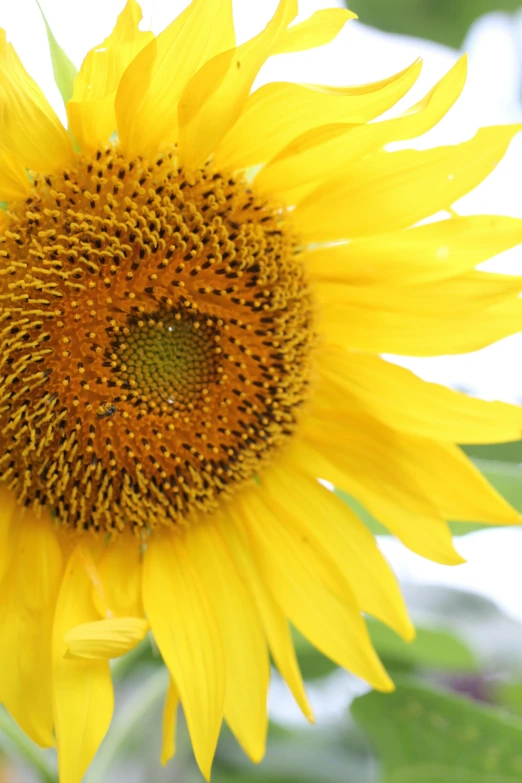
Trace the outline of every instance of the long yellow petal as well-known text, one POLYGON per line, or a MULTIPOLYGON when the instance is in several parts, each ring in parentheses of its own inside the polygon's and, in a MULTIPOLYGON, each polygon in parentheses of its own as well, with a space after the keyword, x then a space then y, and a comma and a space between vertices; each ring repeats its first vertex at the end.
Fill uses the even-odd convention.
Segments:
POLYGON ((148 629, 148 622, 142 618, 134 617, 120 617, 104 619, 81 624, 70 629, 64 636, 64 641, 67 648, 66 657, 96 660, 106 660, 121 656, 133 649, 144 639, 148 629))
POLYGON ((412 87, 420 73, 422 63, 418 60, 406 69, 383 81, 355 87, 329 87, 278 82, 265 85, 250 96, 238 120, 215 151, 215 157, 220 165, 236 168, 244 168, 268 161, 292 140, 305 131, 332 123, 365 123, 392 107, 412 87))
POLYGON ((99 619, 91 599, 91 576, 89 572, 89 553, 84 550, 83 545, 78 545, 74 550, 67 564, 58 599, 53 628, 53 691, 54 713, 60 783, 80 783, 109 727, 113 710, 114 698, 108 660, 83 660, 67 658, 67 646, 64 640, 66 633, 76 626, 99 619))
POLYGON ((521 130, 522 125, 484 127, 469 141, 455 145, 426 150, 404 150, 392 153, 380 152, 346 167, 333 178, 325 181, 311 192, 295 209, 293 217, 296 228, 305 240, 312 242, 335 240, 399 230, 408 227, 438 211, 450 208, 454 202, 477 186, 496 166, 504 155, 513 136, 521 130))
POLYGON ((225 717, 232 731, 253 762, 260 762, 265 752, 267 725, 267 695, 269 676, 269 665, 267 647, 262 628, 253 602, 237 572, 235 565, 212 519, 207 525, 203 522, 194 526, 187 535, 187 542, 198 572, 212 601, 223 639, 227 671, 225 701, 225 717))
POLYGON ((486 260, 522 242, 522 220, 494 215, 474 215, 467 217, 459 216, 420 226, 408 230, 355 239, 348 242, 308 251, 301 256, 309 274, 316 281, 368 286, 408 286, 431 282, 457 276, 470 271, 486 260))
POLYGON ((180 100, 179 111, 180 136, 179 141, 180 163, 185 166, 194 167, 201 165, 214 150, 219 142, 236 121, 246 102, 255 77, 283 32, 297 14, 297 0, 280 0, 277 10, 265 29, 255 37, 237 48, 221 53, 204 65, 189 82, 180 100))
POLYGON ((58 173, 73 164, 74 152, 71 140, 41 90, 25 70, 12 45, 7 43, 5 31, 0 28, 0 150, 7 152, 29 169, 47 173, 58 173))
MULTIPOLYGON (((425 382, 409 370, 399 367, 376 356, 324 346, 320 356, 320 367, 325 382, 338 388, 345 407, 353 406, 364 411, 393 429, 415 435, 456 443, 476 443, 501 442, 520 439, 522 435, 522 408, 500 402, 490 402, 466 396, 438 384, 425 382)), ((336 415, 338 408, 334 406, 332 416, 336 415)))
MULTIPOLYGON (((494 524, 520 524, 521 517, 486 480, 457 446, 392 430, 377 420, 361 412, 351 409, 337 410, 335 415, 318 407, 309 413, 304 425, 307 432, 311 432, 316 440, 328 444, 334 452, 343 451, 345 463, 350 462, 361 474, 373 461, 374 471, 363 477, 365 482, 381 488, 381 494, 397 498, 402 486, 394 486, 400 474, 403 487, 410 484, 410 491, 414 490, 425 499, 447 520, 457 519, 479 521, 494 524), (379 453, 380 463, 371 454, 372 450, 379 453)), ((413 502, 404 500, 404 507, 413 510, 413 502)))
POLYGON ((296 52, 318 47, 332 42, 350 19, 356 19, 357 15, 347 9, 339 8, 329 8, 317 11, 302 23, 293 25, 283 32, 271 52, 272 55, 296 52))
POLYGON ((246 527, 267 585, 298 630, 329 658, 367 681, 379 690, 390 691, 393 686, 371 644, 365 624, 358 609, 343 602, 319 580, 318 575, 331 569, 332 580, 336 578, 336 567, 315 549, 310 542, 300 540, 286 524, 286 520, 276 519, 259 497, 256 489, 242 491, 236 505, 229 509, 236 524, 246 527))
POLYGON ((292 452, 292 461, 310 476, 323 478, 330 481, 353 496, 377 519, 412 551, 426 558, 445 565, 456 565, 464 562, 461 556, 456 552, 449 527, 435 509, 424 514, 405 508, 404 504, 382 491, 378 480, 373 482, 365 480, 362 471, 338 449, 334 450, 325 442, 307 436, 300 441, 299 448, 292 452))
POLYGON ((162 765, 166 765, 175 754, 176 750, 176 734, 177 714, 179 702, 179 695, 175 684, 172 678, 170 678, 169 686, 163 712, 162 737, 162 742, 161 761, 162 765))
POLYGON ((142 18, 141 8, 135 0, 128 0, 119 17, 111 34, 102 43, 91 50, 85 58, 75 81, 72 99, 66 103, 70 129, 76 142, 82 151, 91 152, 101 145, 105 145, 116 128, 116 119, 114 102, 119 82, 123 73, 134 58, 154 37, 152 32, 139 30, 138 25, 142 18))
POLYGON ((17 159, 7 152, 0 150, 0 201, 8 201, 26 198, 30 190, 31 185, 25 167, 17 159))
POLYGON ((255 177, 256 189, 269 192, 284 193, 287 200, 292 203, 295 189, 306 185, 311 190, 317 181, 337 174, 343 166, 362 158, 367 153, 394 141, 414 138, 425 133, 437 124, 456 101, 464 86, 466 75, 466 58, 464 55, 422 100, 395 119, 368 124, 348 124, 324 125, 325 119, 321 116, 321 126, 305 132, 300 135, 277 154, 273 160, 255 177))
POLYGON ((250 549, 240 532, 228 519, 218 520, 219 529, 244 583, 248 586, 255 601, 276 666, 293 694, 296 701, 306 718, 312 722, 314 719, 313 712, 306 695, 288 623, 283 613, 264 584, 260 576, 257 565, 252 557, 250 549))
POLYGON ((481 348, 522 329, 522 301, 519 297, 522 282, 521 278, 478 272, 473 272, 466 275, 421 285, 401 288, 394 286, 367 287, 317 283, 314 287, 321 304, 319 315, 321 331, 329 341, 347 347, 372 353, 391 353, 416 356, 430 356, 468 352, 481 348))
POLYGON ((350 509, 338 498, 318 483, 317 479, 311 479, 293 468, 291 456, 263 472, 261 479, 262 489, 269 497, 264 501, 272 507, 271 498, 286 511, 285 524, 291 524, 301 531, 302 536, 314 540, 316 549, 323 550, 341 572, 345 574, 356 596, 362 610, 394 628, 407 641, 413 638, 414 630, 408 615, 396 580, 384 558, 377 547, 374 537, 350 509))
POLYGON ((223 716, 226 676, 226 669, 221 637, 212 606, 181 534, 172 533, 156 534, 151 537, 144 559, 143 597, 145 610, 157 643, 178 690, 185 714, 197 762, 204 776, 208 780, 223 716))
POLYGON ((3 528, 2 542, 6 549, 2 552, 9 564, 1 584, 0 599, 0 665, 3 673, 0 688, 0 699, 25 732, 39 745, 46 747, 54 745, 51 681, 51 635, 54 610, 62 573, 62 562, 60 548, 48 514, 38 517, 31 511, 24 511, 8 497, 2 504, 2 515, 7 513, 11 518, 3 528))
POLYGON ((190 6, 136 56, 123 75, 117 94, 115 104, 119 137, 125 151, 129 156, 154 154, 167 144, 172 144, 178 140, 178 102, 183 91, 196 72, 210 59, 235 45, 231 0, 215 0, 211 4, 204 0, 193 0, 190 6))

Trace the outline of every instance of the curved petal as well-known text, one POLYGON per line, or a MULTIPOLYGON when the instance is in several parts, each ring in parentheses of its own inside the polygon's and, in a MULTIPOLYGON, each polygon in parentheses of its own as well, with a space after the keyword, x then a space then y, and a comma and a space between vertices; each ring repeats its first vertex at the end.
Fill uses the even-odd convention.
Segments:
POLYGON ((166 144, 174 144, 178 135, 178 101, 187 84, 200 67, 216 55, 235 46, 235 40, 231 0, 215 0, 211 4, 205 0, 193 0, 189 7, 136 56, 123 75, 118 90, 115 104, 119 137, 123 147, 129 156, 154 154, 166 144))
POLYGON ((108 660, 82 660, 65 657, 68 649, 63 637, 74 627, 98 619, 91 595, 90 555, 81 543, 74 549, 65 569, 55 614, 53 632, 53 690, 54 714, 60 779, 61 783, 80 783, 108 729, 112 717, 114 698, 108 660))
POLYGON ((318 181, 337 174, 342 167, 391 142, 419 137, 435 126, 445 115, 458 98, 464 86, 467 68, 467 56, 463 56, 423 99, 397 118, 368 124, 349 124, 325 125, 322 117, 322 125, 300 135, 277 154, 273 160, 259 172, 255 179, 256 187, 264 191, 284 194, 288 203, 292 203, 295 190, 306 186, 310 191, 318 181))
POLYGON ((417 59, 411 66, 385 80, 355 87, 332 87, 276 82, 262 86, 249 97, 239 118, 216 150, 215 155, 219 165, 235 168, 243 168, 266 162, 296 137, 305 131, 332 123, 365 123, 391 108, 414 84, 420 73, 422 62, 417 59))
POLYGON ((159 648, 177 688, 185 714, 197 762, 204 776, 208 780, 223 716, 226 675, 226 669, 221 637, 212 606, 187 549, 183 534, 155 532, 150 539, 144 561, 143 600, 146 613, 159 648))
POLYGON ((212 601, 223 639, 227 673, 225 699, 225 717, 232 731, 253 762, 260 762, 265 753, 267 724, 267 695, 269 676, 269 664, 266 642, 253 602, 237 572, 235 565, 216 527, 213 519, 207 523, 203 521, 195 525, 187 534, 187 543, 197 570, 212 601))
POLYGON ((180 128, 179 151, 181 166, 196 167, 201 165, 214 150, 227 131, 234 125, 246 102, 253 83, 260 69, 288 25, 297 14, 297 0, 280 0, 277 10, 265 29, 255 37, 242 45, 218 55, 204 65, 189 82, 180 100, 179 109, 179 122, 180 128))
POLYGON ((116 24, 111 34, 102 43, 91 50, 85 58, 75 81, 72 97, 67 103, 67 111, 71 133, 82 151, 93 151, 100 146, 107 144, 116 127, 116 118, 114 103, 117 88, 124 71, 136 56, 154 37, 152 32, 139 30, 138 25, 142 18, 142 11, 136 0, 127 0, 125 7, 118 17, 116 24))
POLYGON ((8 153, 17 159, 26 167, 33 170, 48 173, 58 173, 73 164, 75 156, 71 140, 41 90, 25 70, 11 44, 7 43, 5 31, 0 29, 0 149, 8 153))
POLYGON ((485 179, 502 159, 512 139, 521 130, 522 125, 484 127, 469 141, 454 145, 425 150, 403 150, 396 152, 380 152, 346 166, 333 178, 325 181, 306 196, 293 213, 294 224, 304 239, 311 242, 330 241, 386 232, 408 227, 423 219, 449 207, 485 179))
MULTIPOLYGON (((380 357, 356 352, 350 352, 334 346, 324 346, 319 359, 324 382, 338 388, 346 408, 352 407, 364 411, 393 429, 414 435, 461 444, 500 442, 520 439, 522 435, 522 408, 500 402, 491 402, 467 396, 438 384, 424 381, 408 370, 386 361, 380 357)), ((332 410, 333 418, 339 413, 336 405, 332 410)))
POLYGON ((135 616, 139 617, 143 615, 141 591, 142 562, 142 544, 139 538, 129 531, 125 531, 112 540, 106 543, 97 566, 97 570, 99 577, 99 585, 93 586, 93 600, 101 616, 135 616))
POLYGON ((0 665, 3 673, 0 688, 0 699, 26 733, 38 744, 45 747, 54 746, 51 680, 51 637, 54 611, 62 574, 62 561, 60 549, 50 518, 47 514, 39 516, 18 506, 11 497, 4 498, 2 493, 2 515, 9 509, 11 515, 9 532, 3 524, 3 532, 8 532, 4 553, 8 562, 0 593, 0 665))
POLYGON ((344 602, 330 590, 324 579, 329 579, 331 586, 337 581, 338 573, 333 563, 285 524, 285 520, 276 519, 262 501, 260 494, 256 489, 245 489, 238 497, 237 503, 230 510, 234 522, 247 532, 267 585, 298 630, 326 655, 338 664, 366 680, 378 690, 388 691, 393 689, 393 685, 383 668, 371 644, 366 626, 358 608, 344 602))
POLYGON ((66 657, 95 660, 106 660, 123 655, 136 647, 145 637, 148 630, 148 623, 143 618, 131 617, 119 617, 94 621, 77 625, 65 633, 63 640, 67 648, 66 657))
POLYGON ((349 20, 356 19, 357 15, 347 9, 341 8, 327 8, 315 12, 303 22, 291 26, 282 33, 275 46, 271 51, 272 55, 296 52, 319 47, 332 42, 349 20))

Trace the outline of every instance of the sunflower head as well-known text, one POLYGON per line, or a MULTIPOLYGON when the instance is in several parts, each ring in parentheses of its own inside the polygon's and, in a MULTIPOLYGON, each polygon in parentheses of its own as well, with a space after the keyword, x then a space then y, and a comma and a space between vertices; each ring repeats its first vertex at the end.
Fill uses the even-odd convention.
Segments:
POLYGON ((466 59, 460 59, 423 99, 398 116, 374 122, 404 97, 419 75, 420 62, 376 83, 342 87, 276 82, 252 88, 266 59, 330 43, 353 15, 342 9, 327 9, 296 23, 296 0, 281 0, 264 30, 236 46, 231 0, 194 0, 159 36, 139 29, 141 10, 136 0, 128 0, 110 36, 87 55, 75 80, 65 84, 67 131, 0 32, 0 200, 8 203, 0 221, 0 594, 2 701, 35 743, 58 746, 60 783, 80 783, 112 720, 113 696, 109 659, 126 653, 152 631, 169 673, 161 761, 173 756, 177 702, 183 706, 197 762, 208 779, 223 718, 253 761, 262 759, 266 742, 269 652, 307 718, 313 718, 296 660, 288 621, 332 660, 383 691, 394 688, 370 641, 364 618, 368 614, 410 639, 414 633, 396 581, 366 525, 320 478, 345 491, 416 553, 448 565, 463 562, 454 548, 447 519, 518 524, 520 516, 492 489, 455 444, 519 439, 522 417, 518 408, 469 398, 422 380, 382 358, 383 353, 425 356, 474 351, 521 328, 520 279, 476 270, 484 260, 522 241, 522 221, 494 216, 460 217, 450 206, 487 176, 505 152, 519 126, 486 128, 459 146, 389 152, 386 145, 422 135, 439 122, 461 93, 466 59))

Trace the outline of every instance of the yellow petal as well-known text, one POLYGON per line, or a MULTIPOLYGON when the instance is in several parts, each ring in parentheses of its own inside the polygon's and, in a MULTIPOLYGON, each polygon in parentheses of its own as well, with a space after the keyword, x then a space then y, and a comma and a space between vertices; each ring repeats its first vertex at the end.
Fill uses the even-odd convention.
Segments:
POLYGON ((521 331, 522 302, 519 296, 522 278, 478 272, 423 285, 399 288, 395 286, 367 287, 317 283, 314 288, 321 303, 319 314, 321 332, 333 343, 371 353, 391 353, 416 356, 431 356, 466 352, 476 350, 510 334, 521 331))
POLYGON ((178 139, 178 101, 185 87, 200 67, 216 55, 233 47, 235 43, 231 0, 213 0, 212 4, 204 0, 193 0, 190 6, 136 56, 123 75, 116 97, 116 111, 120 141, 128 155, 153 155, 166 144, 172 144, 178 139))
POLYGON ((98 660, 106 660, 121 656, 133 649, 144 639, 148 629, 148 624, 146 620, 136 617, 117 617, 81 624, 72 628, 64 634, 64 642, 67 649, 66 658, 74 658, 98 660))
POLYGON ((297 14, 297 0, 280 0, 277 10, 265 30, 241 46, 219 54, 200 69, 188 84, 180 100, 179 111, 180 136, 179 143, 180 163, 185 166, 194 167, 201 165, 214 150, 219 142, 236 121, 246 102, 255 77, 282 33, 297 14))
POLYGON ((235 523, 246 528, 266 583, 289 618, 306 638, 333 661, 366 680, 377 689, 387 691, 393 689, 393 685, 383 668, 371 644, 365 624, 358 609, 343 602, 319 580, 318 575, 326 573, 330 568, 333 581, 337 576, 335 566, 313 547, 312 542, 300 539, 286 524, 286 519, 276 519, 258 496, 258 490, 243 490, 236 504, 230 507, 235 523))
POLYGON ((180 533, 155 533, 151 538, 144 558, 143 593, 144 607, 159 648, 178 690, 185 714, 197 762, 204 776, 208 780, 223 716, 226 675, 226 669, 221 637, 212 606, 180 533))
POLYGON ((235 168, 244 168, 268 161, 297 136, 308 130, 331 123, 364 123, 376 117, 394 105, 411 87, 418 77, 421 69, 421 63, 418 59, 411 66, 389 78, 375 83, 353 87, 330 87, 277 82, 265 85, 250 96, 238 120, 215 151, 215 157, 220 165, 235 168))
POLYGON ((270 649, 277 668, 289 687, 298 705, 307 719, 313 722, 314 718, 312 709, 306 695, 288 623, 283 613, 263 583, 259 573, 257 565, 251 555, 249 547, 237 528, 228 519, 218 520, 220 534, 225 542, 244 583, 249 587, 261 618, 270 649))
POLYGON ((60 783, 80 783, 109 727, 113 710, 113 691, 108 661, 71 659, 66 657, 67 649, 64 639, 66 633, 76 626, 96 620, 97 613, 91 599, 92 583, 88 564, 89 556, 79 544, 74 550, 66 566, 56 609, 53 631, 53 690, 54 712, 60 783))
POLYGON ((0 28, 0 149, 16 158, 27 168, 47 173, 58 173, 72 164, 74 160, 74 152, 71 140, 41 90, 25 70, 11 44, 7 43, 5 31, 0 28))
POLYGON ((194 526, 187 534, 187 543, 194 562, 210 598, 222 633, 227 673, 225 699, 225 717, 232 731, 253 762, 260 762, 265 752, 267 725, 267 695, 269 676, 269 665, 267 648, 262 628, 253 602, 237 572, 233 561, 212 519, 208 524, 201 523, 194 526))
POLYGON ((0 201, 8 201, 26 198, 30 190, 30 182, 25 167, 17 159, 7 152, 0 150, 0 201))
POLYGON ((101 616, 141 616, 143 612, 141 596, 141 563, 142 547, 140 539, 132 533, 124 532, 106 544, 97 566, 100 584, 93 587, 93 600, 101 616))
POLYGON ((268 494, 267 502, 272 508, 272 499, 286 511, 285 524, 293 524, 306 537, 314 541, 314 546, 323 550, 342 573, 346 575, 362 610, 389 625, 408 641, 413 638, 414 630, 408 615, 396 580, 376 544, 374 537, 365 526, 341 500, 318 483, 293 468, 290 454, 286 460, 282 460, 262 474, 261 482, 264 492, 268 494))
POLYGON ((353 496, 377 519, 411 550, 420 555, 436 562, 447 565, 456 565, 464 562, 461 556, 456 552, 448 525, 437 513, 436 509, 426 515, 406 508, 402 503, 382 492, 378 480, 373 482, 363 481, 361 472, 339 450, 333 451, 327 443, 307 437, 300 440, 299 449, 292 452, 292 461, 309 475, 326 479, 353 496))
POLYGON ((39 745, 46 747, 54 745, 51 682, 51 636, 54 610, 62 573, 62 562, 60 550, 50 517, 46 514, 37 517, 33 511, 25 511, 9 498, 2 497, 2 515, 12 516, 7 525, 2 524, 2 544, 7 547, 3 553, 7 562, 7 568, 1 585, 0 598, 0 664, 2 672, 0 687, 0 699, 25 732, 39 745))
POLYGON ((291 26, 282 33, 271 53, 272 55, 296 52, 318 47, 332 42, 349 20, 357 18, 357 15, 347 9, 339 8, 329 8, 317 11, 302 23, 291 26))
POLYGON ((295 226, 305 240, 313 242, 341 239, 393 231, 410 226, 431 215, 448 208, 457 200, 477 186, 497 165, 505 153, 513 136, 521 130, 521 125, 484 127, 469 141, 455 145, 426 150, 404 150, 392 153, 380 152, 347 166, 333 178, 327 180, 309 194, 296 208, 293 214, 295 226))
POLYGON ((467 217, 456 217, 416 227, 409 230, 355 239, 348 242, 306 252, 302 257, 309 275, 316 281, 369 286, 393 285, 398 286, 409 286, 454 277, 470 271, 493 256, 522 242, 522 220, 494 215, 475 215, 467 217))
POLYGON ((141 8, 135 0, 128 0, 119 17, 111 34, 104 41, 89 52, 83 62, 74 84, 72 99, 66 103, 70 129, 81 150, 91 152, 101 145, 105 145, 116 128, 116 118, 114 104, 116 93, 122 74, 134 58, 154 37, 152 32, 139 30, 138 25, 142 18, 141 8))
POLYGON ((261 170, 255 179, 257 189, 269 192, 284 193, 287 200, 292 204, 295 189, 306 185, 311 190, 313 183, 338 173, 343 166, 360 159, 369 152, 397 140, 414 138, 425 133, 438 123, 459 97, 465 82, 466 74, 466 58, 464 55, 421 101, 397 118, 369 124, 348 125, 344 124, 324 125, 301 134, 277 154, 273 160, 261 170))
POLYGON ((161 761, 162 765, 166 765, 175 754, 176 750, 176 728, 179 699, 178 691, 172 678, 170 678, 169 686, 165 703, 163 715, 162 742, 161 761))
MULTIPOLYGON (((326 382, 338 388, 345 406, 361 409, 390 427, 410 434, 457 443, 476 443, 501 442, 520 439, 522 435, 522 408, 499 402, 491 402, 469 397, 437 384, 423 381, 410 371, 390 363, 376 356, 324 346, 320 356, 321 371, 326 382)), ((338 410, 335 405, 332 411, 333 418, 338 410)))

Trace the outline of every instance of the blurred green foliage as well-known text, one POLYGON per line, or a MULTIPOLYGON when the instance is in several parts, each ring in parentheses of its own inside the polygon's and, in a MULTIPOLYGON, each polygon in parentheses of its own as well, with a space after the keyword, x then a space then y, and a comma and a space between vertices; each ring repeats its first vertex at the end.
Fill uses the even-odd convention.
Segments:
POLYGON ((475 19, 490 11, 515 11, 521 7, 520 0, 347 0, 346 5, 358 15, 362 22, 385 31, 428 39, 457 48, 461 46, 469 28, 475 19))

